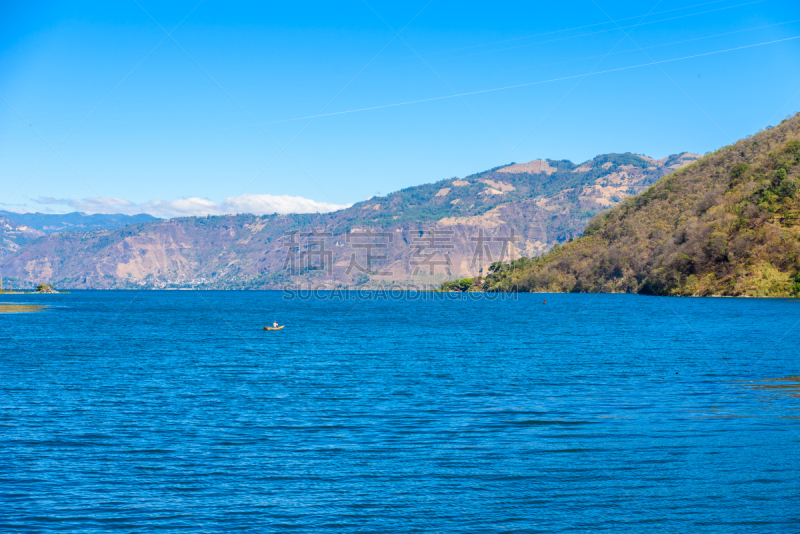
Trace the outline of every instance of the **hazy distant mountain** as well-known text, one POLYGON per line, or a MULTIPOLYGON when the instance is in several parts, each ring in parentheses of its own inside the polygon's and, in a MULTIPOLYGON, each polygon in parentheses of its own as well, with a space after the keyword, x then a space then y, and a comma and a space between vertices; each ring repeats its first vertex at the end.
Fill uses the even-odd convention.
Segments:
POLYGON ((500 268, 486 283, 487 287, 498 290, 592 292, 634 292, 663 295, 713 295, 800 296, 800 118, 799 114, 777 126, 723 148, 659 182, 653 187, 600 216, 587 227, 584 236, 533 261, 520 260, 500 268))
POLYGON ((0 216, 0 258, 13 254, 19 251, 21 246, 37 238, 45 235, 43 232, 4 217, 0 216))
POLYGON ((454 178, 401 190, 384 197, 376 197, 335 213, 260 216, 248 215, 180 218, 81 233, 52 234, 28 244, 11 257, 0 260, 0 273, 30 281, 55 282, 59 287, 92 288, 178 287, 229 288, 277 288, 286 283, 328 286, 413 280, 432 283, 445 278, 473 275, 500 258, 503 249, 510 254, 532 256, 580 234, 591 217, 650 186, 664 176, 700 157, 685 153, 658 160, 628 153, 603 155, 579 165, 567 161, 537 160, 528 163, 508 165, 463 178, 454 178), (440 233, 431 242, 430 228, 440 233), (374 257, 368 266, 367 253, 374 257))
POLYGON ((160 219, 147 214, 128 215, 110 214, 95 214, 89 215, 78 212, 63 214, 25 213, 19 213, 4 211, 0 211, 0 216, 48 234, 56 232, 87 231, 119 228, 127 225, 155 221, 160 219))

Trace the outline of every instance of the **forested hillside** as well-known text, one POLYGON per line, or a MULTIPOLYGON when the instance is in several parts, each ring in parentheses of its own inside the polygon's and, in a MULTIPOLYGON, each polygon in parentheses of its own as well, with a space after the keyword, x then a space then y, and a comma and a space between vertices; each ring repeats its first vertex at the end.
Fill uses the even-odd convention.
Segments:
POLYGON ((523 258, 506 265, 495 264, 484 288, 495 291, 632 292, 660 295, 718 295, 797 296, 800 292, 799 256, 800 252, 800 202, 798 198, 800 166, 800 118, 800 113, 776 126, 725 147, 670 175, 645 191, 595 218, 587 227, 584 235, 536 259, 523 258))

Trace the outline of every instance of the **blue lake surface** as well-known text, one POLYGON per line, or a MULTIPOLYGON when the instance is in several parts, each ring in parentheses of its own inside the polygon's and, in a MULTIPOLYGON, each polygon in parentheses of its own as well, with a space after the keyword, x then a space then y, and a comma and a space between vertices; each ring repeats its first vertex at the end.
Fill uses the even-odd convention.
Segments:
POLYGON ((0 295, 0 302, 49 304, 53 307, 41 313, 0 315, 0 530, 4 531, 407 532, 797 532, 800 527, 800 362, 799 353, 800 301, 787 299, 685 299, 619 295, 533 295, 399 299, 376 293, 368 301, 334 298, 285 300, 283 292, 127 291, 79 291, 61 295, 0 295), (275 320, 287 325, 281 333, 261 330, 275 320))

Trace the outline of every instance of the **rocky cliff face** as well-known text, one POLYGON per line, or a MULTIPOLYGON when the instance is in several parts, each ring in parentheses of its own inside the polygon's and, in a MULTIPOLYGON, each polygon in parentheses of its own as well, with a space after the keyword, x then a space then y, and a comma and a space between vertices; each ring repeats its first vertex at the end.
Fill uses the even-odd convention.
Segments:
POLYGON ((1 272, 34 282, 54 282, 61 288, 197 287, 202 288, 279 288, 287 284, 332 287, 397 282, 435 285, 445 279, 483 274, 492 262, 542 254, 558 243, 579 235, 591 216, 647 188, 665 175, 698 158, 685 153, 660 160, 629 154, 608 154, 578 165, 565 161, 540 160, 498 168, 461 179, 449 179, 374 198, 338 212, 318 215, 261 216, 245 215, 175 219, 82 233, 53 233, 28 244, 0 261, 1 272))

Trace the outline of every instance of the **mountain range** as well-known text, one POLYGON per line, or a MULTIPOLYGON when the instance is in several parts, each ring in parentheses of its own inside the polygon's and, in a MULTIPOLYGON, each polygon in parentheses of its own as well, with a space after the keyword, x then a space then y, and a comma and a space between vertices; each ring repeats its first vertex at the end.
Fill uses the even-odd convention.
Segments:
POLYGON ((587 227, 583 236, 538 258, 520 258, 512 262, 492 265, 483 288, 496 291, 627 292, 659 295, 794 296, 800 296, 800 129, 799 114, 778 125, 724 147, 663 179, 636 197, 630 198, 594 219, 587 227))
POLYGON ((159 219, 148 214, 127 215, 115 214, 88 214, 77 212, 63 214, 35 213, 20 213, 0 210, 0 217, 4 218, 42 232, 44 234, 72 231, 87 231, 117 228, 132 224, 155 221, 159 219))
POLYGON ((219 289, 280 288, 288 284, 333 287, 396 282, 437 283, 446 279, 484 274, 490 263, 521 256, 536 256, 583 233, 586 224, 595 215, 643 191, 667 175, 697 160, 700 155, 684 153, 657 160, 645 156, 628 153, 602 155, 578 165, 566 160, 542 160, 506 165, 462 178, 452 178, 375 197, 334 213, 294 215, 239 215, 131 221, 120 216, 103 216, 105 227, 77 228, 77 223, 90 224, 91 216, 47 222, 48 215, 24 214, 28 230, 21 230, 18 213, 2 235, 5 246, 0 262, 0 273, 24 284, 51 282, 62 288, 215 288, 219 289), (128 224, 113 228, 111 220, 128 224))

